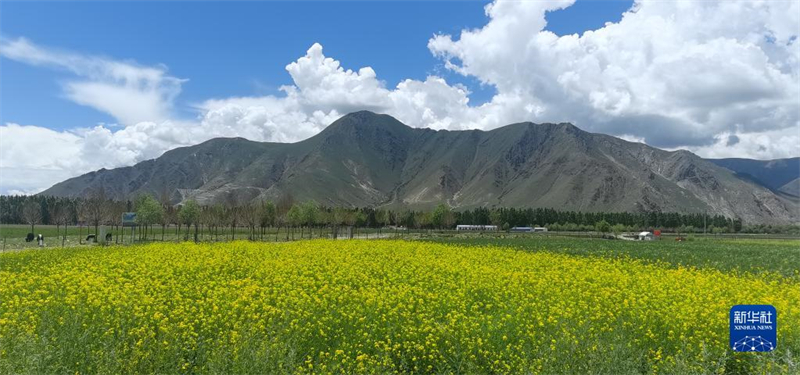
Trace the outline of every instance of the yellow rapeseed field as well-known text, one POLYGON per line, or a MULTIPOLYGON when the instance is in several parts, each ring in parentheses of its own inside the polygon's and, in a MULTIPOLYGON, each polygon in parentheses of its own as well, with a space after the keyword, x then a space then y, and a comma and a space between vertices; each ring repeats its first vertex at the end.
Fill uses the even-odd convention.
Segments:
POLYGON ((239 242, 219 244, 156 244, 142 246, 32 251, 0 255, 0 373, 382 373, 393 372, 448 373, 748 373, 797 373, 800 349, 800 287, 796 279, 675 267, 632 260, 534 253, 495 247, 475 247, 399 241, 340 241, 318 240, 279 244, 239 242), (728 347, 728 310, 735 304, 773 304, 779 313, 778 349, 771 353, 732 353, 728 347))

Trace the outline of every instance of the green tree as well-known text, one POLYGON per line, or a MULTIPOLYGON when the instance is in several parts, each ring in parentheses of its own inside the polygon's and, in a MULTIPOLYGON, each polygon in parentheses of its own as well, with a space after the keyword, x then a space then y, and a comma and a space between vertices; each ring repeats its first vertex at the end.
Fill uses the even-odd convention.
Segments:
POLYGON ((431 224, 436 228, 441 229, 445 224, 448 220, 447 218, 452 215, 450 207, 443 203, 439 203, 436 207, 431 214, 431 224))
POLYGON ((444 216, 443 218, 443 222, 442 223, 445 229, 451 230, 453 229, 456 222, 456 215, 453 211, 448 208, 448 210, 444 216))
POLYGON ((611 227, 609 223, 605 220, 601 220, 595 223, 595 230, 603 234, 604 235, 609 232, 611 231, 611 227))
POLYGON ((301 205, 301 219, 302 223, 309 227, 309 238, 313 237, 313 232, 312 228, 316 225, 319 218, 319 210, 318 206, 316 202, 312 200, 308 200, 301 205))
POLYGON ((329 223, 332 228, 332 236, 334 239, 338 238, 339 234, 340 227, 345 224, 348 217, 348 211, 344 208, 340 207, 336 207, 331 210, 329 218, 329 223))
POLYGON ((277 216, 277 212, 275 204, 270 201, 265 201, 262 205, 260 212, 260 225, 262 229, 262 235, 266 227, 274 227, 276 223, 277 216))
POLYGON ((420 230, 429 226, 431 222, 431 217, 430 213, 422 212, 415 212, 414 215, 414 219, 413 221, 417 229, 420 230))
POLYGON ((375 214, 375 218, 378 229, 379 236, 382 230, 382 228, 386 226, 390 221, 390 214, 388 210, 378 209, 380 210, 376 210, 375 214))
POLYGON ((500 211, 496 209, 495 209, 493 210, 492 210, 489 216, 490 222, 493 225, 500 226, 503 224, 503 220, 502 215, 500 211))
POLYGON ((170 197, 168 191, 165 186, 162 190, 159 201, 162 207, 162 213, 161 217, 159 221, 162 227, 161 236, 161 240, 164 241, 166 226, 170 224, 175 219, 173 218, 174 212, 174 208, 171 202, 170 197))
POLYGON ((297 204, 293 204, 287 213, 287 220, 290 226, 293 228, 292 233, 292 239, 294 239, 294 228, 303 224, 303 216, 301 207, 297 204))
POLYGON ((200 212, 200 208, 195 200, 189 200, 184 203, 179 212, 178 216, 180 221, 185 224, 187 229, 186 236, 188 239, 188 232, 191 225, 195 225, 195 233, 194 237, 195 243, 197 240, 197 223, 199 216, 200 212))
POLYGON ((733 220, 733 226, 732 231, 738 233, 738 232, 742 231, 743 225, 743 221, 741 220, 743 219, 737 218, 733 220))
POLYGON ((360 227, 362 227, 366 226, 367 222, 367 216, 364 212, 360 211, 357 211, 355 215, 355 226, 360 227))
POLYGON ((711 226, 710 229, 711 233, 716 235, 726 233, 727 229, 726 227, 721 227, 711 226))
POLYGON ((151 196, 148 194, 140 196, 136 201, 136 221, 138 225, 145 229, 145 240, 147 237, 149 228, 154 224, 159 223, 162 221, 164 214, 163 206, 151 196))
POLYGON ((399 220, 399 224, 405 227, 406 231, 407 230, 416 226, 416 217, 413 211, 407 210, 406 210, 399 215, 400 219, 399 220))

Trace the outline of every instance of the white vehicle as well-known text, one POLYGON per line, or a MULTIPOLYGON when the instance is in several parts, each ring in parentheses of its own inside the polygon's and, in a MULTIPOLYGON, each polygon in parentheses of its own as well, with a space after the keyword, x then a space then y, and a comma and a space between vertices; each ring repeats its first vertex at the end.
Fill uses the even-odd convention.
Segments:
POLYGON ((645 231, 646 232, 640 232, 638 235, 638 239, 641 240, 646 241, 650 241, 654 240, 655 237, 654 237, 653 233, 645 231))
POLYGON ((497 231, 498 229, 499 228, 495 225, 457 225, 456 228, 457 231, 497 231))

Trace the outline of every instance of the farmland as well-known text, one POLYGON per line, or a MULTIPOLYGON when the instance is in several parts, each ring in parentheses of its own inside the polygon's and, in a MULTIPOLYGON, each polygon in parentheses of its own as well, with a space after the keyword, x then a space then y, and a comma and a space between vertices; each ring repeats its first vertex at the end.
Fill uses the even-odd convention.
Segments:
MULTIPOLYGON (((222 228, 215 231, 203 230, 198 231, 198 241, 205 242, 222 242, 253 237, 254 240, 265 242, 290 241, 316 238, 333 238, 332 229, 328 227, 316 227, 311 229, 296 227, 270 227, 256 230, 256 234, 251 234, 247 227, 235 227, 234 229, 228 228, 222 228)), ((194 239, 194 229, 187 231, 185 226, 181 227, 170 225, 163 229, 159 226, 155 226, 149 230, 147 237, 142 237, 139 228, 132 237, 130 228, 112 227, 108 226, 106 231, 112 235, 111 244, 123 244, 159 242, 180 242, 194 239)), ((94 227, 68 226, 66 232, 62 225, 59 229, 54 225, 36 225, 34 234, 43 234, 45 238, 45 247, 49 248, 58 247, 70 247, 95 245, 86 240, 87 235, 94 233, 94 227)), ((25 235, 30 232, 30 226, 18 224, 1 224, 0 229, 0 237, 4 250, 38 249, 37 241, 25 242, 25 235)), ((359 227, 352 230, 355 238, 372 238, 402 236, 400 234, 388 229, 359 227)), ((341 229, 338 235, 342 237, 347 237, 346 229, 341 229)), ((416 233, 402 235, 406 237, 419 237, 416 233)))
POLYGON ((469 235, 465 236, 432 236, 423 238, 430 241, 472 246, 499 246, 537 252, 552 252, 578 256, 613 258, 632 258, 674 267, 689 267, 712 268, 724 271, 746 272, 760 274, 778 273, 785 277, 792 277, 800 279, 800 240, 779 238, 755 238, 744 236, 738 238, 720 237, 695 238, 689 241, 678 242, 666 235, 662 241, 612 241, 587 238, 578 238, 555 235, 546 236, 538 235, 516 235, 504 236, 469 235))
POLYGON ((446 243, 392 240, 360 241, 315 240, 290 242, 158 243, 131 246, 85 247, 10 252, 0 255, 0 373, 345 373, 358 372, 485 373, 489 372, 536 373, 688 373, 796 373, 800 339, 800 281, 797 277, 796 241, 708 241, 644 244, 638 257, 634 245, 618 241, 567 239, 439 238, 446 243), (727 310, 737 303, 772 303, 780 313, 779 348, 771 353, 732 353, 728 348, 727 310), (776 254, 754 260, 752 256, 771 249, 776 254), (743 256, 723 256, 741 247, 743 256))

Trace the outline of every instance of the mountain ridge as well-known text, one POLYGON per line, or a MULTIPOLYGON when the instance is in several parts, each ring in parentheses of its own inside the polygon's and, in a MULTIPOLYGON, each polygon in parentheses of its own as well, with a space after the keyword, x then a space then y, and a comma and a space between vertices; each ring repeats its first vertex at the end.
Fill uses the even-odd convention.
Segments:
POLYGON ((738 158, 716 159, 708 159, 709 161, 732 171, 743 178, 750 179, 759 184, 768 188, 774 192, 791 195, 795 197, 800 197, 800 157, 787 158, 768 160, 758 160, 738 158))
POLYGON ((735 172, 686 151, 666 151, 606 135, 586 132, 569 123, 551 124, 518 123, 491 130, 442 131, 412 128, 389 116, 363 111, 343 116, 313 137, 294 143, 255 142, 240 138, 217 138, 192 146, 173 149, 156 158, 127 167, 91 172, 57 184, 40 194, 64 196, 81 196, 101 186, 109 197, 127 199, 142 193, 160 195, 166 192, 173 204, 191 198, 203 204, 226 201, 246 202, 258 199, 276 199, 289 192, 297 199, 313 199, 327 205, 427 208, 444 201, 456 208, 486 206, 547 207, 588 211, 635 211, 706 212, 741 218, 749 222, 798 222, 798 202, 789 195, 779 194, 754 182, 737 176, 735 172))

